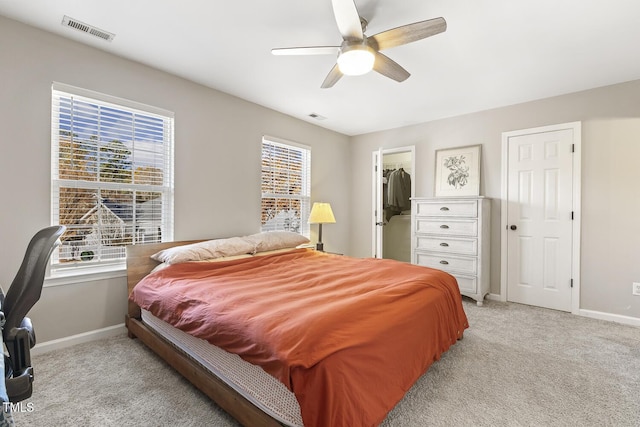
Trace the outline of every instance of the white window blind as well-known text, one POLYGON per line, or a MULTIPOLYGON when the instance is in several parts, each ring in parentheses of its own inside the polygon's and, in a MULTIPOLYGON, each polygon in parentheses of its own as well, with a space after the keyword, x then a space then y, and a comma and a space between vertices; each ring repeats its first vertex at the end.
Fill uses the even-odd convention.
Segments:
POLYGON ((68 227, 61 239, 62 245, 52 257, 53 268, 82 267, 122 263, 125 257, 125 245, 171 240, 173 235, 173 114, 131 102, 75 88, 53 84, 52 96, 52 223, 68 227))
POLYGON ((309 237, 309 225, 307 221, 310 210, 310 182, 311 152, 309 147, 281 141, 265 136, 262 141, 262 170, 261 191, 262 195, 261 212, 262 231, 268 231, 283 230, 296 232, 309 237))

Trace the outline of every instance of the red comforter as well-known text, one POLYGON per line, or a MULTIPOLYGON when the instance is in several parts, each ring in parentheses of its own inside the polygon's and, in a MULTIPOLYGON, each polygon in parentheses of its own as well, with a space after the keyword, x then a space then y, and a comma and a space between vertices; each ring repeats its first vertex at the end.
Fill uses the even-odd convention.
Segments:
POLYGON ((351 258, 302 249, 284 253, 216 263, 189 263, 173 265, 147 276, 133 289, 130 299, 159 318, 190 334, 204 339, 257 365, 283 382, 298 398, 305 427, 377 426, 418 378, 457 340, 468 325, 457 284, 453 277, 441 271, 389 260, 351 258))

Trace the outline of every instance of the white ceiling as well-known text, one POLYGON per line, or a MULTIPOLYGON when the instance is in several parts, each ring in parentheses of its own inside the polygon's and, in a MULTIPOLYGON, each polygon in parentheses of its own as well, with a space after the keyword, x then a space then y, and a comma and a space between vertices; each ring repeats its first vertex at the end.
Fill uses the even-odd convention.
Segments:
POLYGON ((321 89, 320 85, 335 62, 333 56, 273 56, 269 49, 276 47, 339 45, 341 41, 334 18, 330 0, 249 0, 245 1, 163 0, 0 0, 0 14, 118 55, 126 57, 287 114, 348 135, 354 135, 419 123, 640 78, 640 0, 354 0, 361 16, 369 21, 367 36, 408 23, 443 16, 448 24, 447 32, 407 45, 385 50, 385 54, 408 70, 412 76, 401 84, 373 72, 361 77, 343 77, 332 89, 321 89), (61 25, 64 14, 117 35, 111 43, 61 25), (327 118, 320 121, 307 116, 316 113, 327 118))

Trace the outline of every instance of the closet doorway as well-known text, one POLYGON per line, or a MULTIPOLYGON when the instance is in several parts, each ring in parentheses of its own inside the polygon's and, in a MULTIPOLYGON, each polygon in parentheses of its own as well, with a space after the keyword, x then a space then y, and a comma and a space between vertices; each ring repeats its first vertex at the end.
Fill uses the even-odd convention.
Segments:
POLYGON ((415 146, 409 146, 391 149, 378 149, 372 153, 373 163, 373 185, 372 256, 378 258, 395 259, 400 261, 411 262, 411 205, 410 200, 415 194, 415 181, 414 177, 415 165, 415 146))

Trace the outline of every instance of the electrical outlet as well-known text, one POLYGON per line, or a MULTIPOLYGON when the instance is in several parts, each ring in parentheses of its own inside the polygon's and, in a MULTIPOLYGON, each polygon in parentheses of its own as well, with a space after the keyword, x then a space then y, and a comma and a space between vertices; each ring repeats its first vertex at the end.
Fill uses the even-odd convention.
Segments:
POLYGON ((634 282, 632 285, 632 294, 635 295, 640 296, 640 283, 638 283, 634 282))

